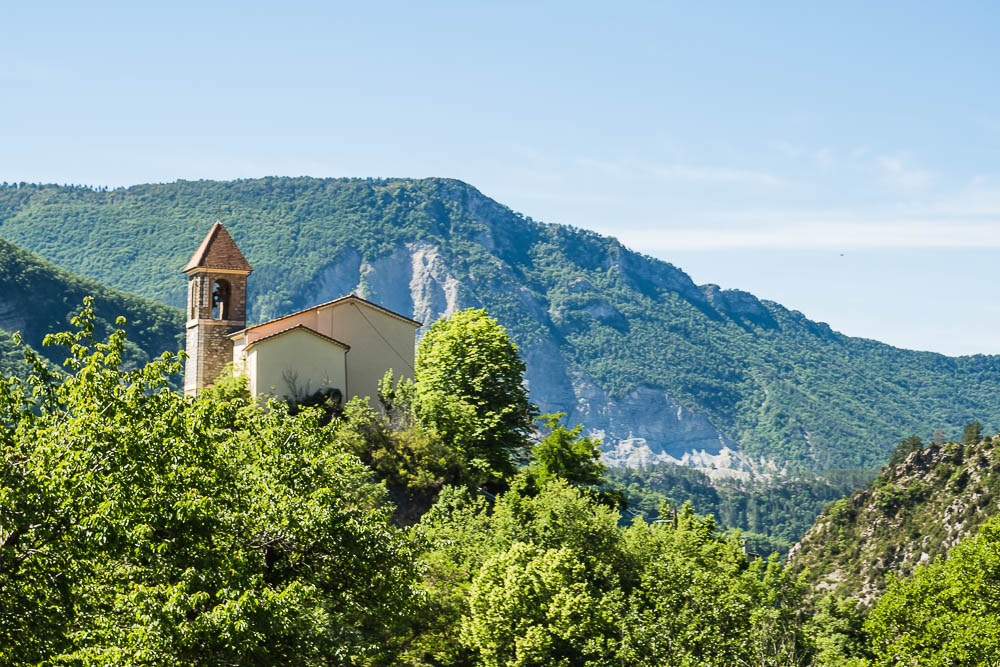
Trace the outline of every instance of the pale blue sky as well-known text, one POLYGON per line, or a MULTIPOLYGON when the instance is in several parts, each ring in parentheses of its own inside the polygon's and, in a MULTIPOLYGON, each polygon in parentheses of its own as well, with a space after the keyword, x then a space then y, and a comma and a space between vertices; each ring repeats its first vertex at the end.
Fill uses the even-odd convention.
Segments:
POLYGON ((843 331, 908 347, 953 353, 1000 352, 1000 306, 995 265, 1000 249, 1000 11, 994 3, 769 3, 763 8, 747 3, 304 3, 94 3, 0 4, 0 180, 117 185, 154 181, 272 175, 456 177, 537 220, 565 223, 614 235, 633 248, 672 261, 700 281, 740 288, 780 302, 843 331))

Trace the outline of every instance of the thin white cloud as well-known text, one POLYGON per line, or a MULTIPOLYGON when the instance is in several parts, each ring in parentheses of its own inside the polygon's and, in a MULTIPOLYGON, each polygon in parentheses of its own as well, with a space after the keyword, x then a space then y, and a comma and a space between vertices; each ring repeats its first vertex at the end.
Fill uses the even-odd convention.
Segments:
POLYGON ((834 155, 832 150, 828 148, 824 148, 817 151, 814 155, 814 159, 817 166, 824 169, 832 167, 834 163, 834 155))
POLYGON ((816 221, 751 227, 730 228, 681 227, 656 229, 644 228, 622 229, 615 234, 627 245, 648 252, 675 250, 699 250, 745 248, 828 249, 871 248, 1000 247, 1000 220, 983 223, 954 223, 920 220, 899 220, 895 221, 867 222, 816 221))
POLYGON ((804 149, 799 146, 787 141, 777 141, 772 144, 773 148, 779 153, 785 157, 790 158, 799 158, 804 153, 804 149))
POLYGON ((907 161, 900 157, 881 156, 876 159, 875 164, 884 182, 894 187, 905 190, 918 190, 930 185, 934 178, 934 174, 929 171, 911 166, 907 161))
POLYGON ((818 168, 826 169, 834 165, 834 151, 828 147, 816 149, 808 149, 787 141, 778 141, 771 144, 774 150, 782 156, 791 160, 805 160, 810 162, 818 168))

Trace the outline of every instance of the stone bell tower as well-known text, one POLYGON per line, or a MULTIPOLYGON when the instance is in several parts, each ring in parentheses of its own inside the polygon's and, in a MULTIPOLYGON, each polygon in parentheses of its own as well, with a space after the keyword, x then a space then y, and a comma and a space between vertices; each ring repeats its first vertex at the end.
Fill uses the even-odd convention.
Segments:
POLYGON ((186 338, 185 395, 195 395, 213 384, 227 363, 232 361, 233 345, 228 335, 246 327, 246 282, 252 269, 223 225, 216 222, 182 271, 188 276, 186 338))

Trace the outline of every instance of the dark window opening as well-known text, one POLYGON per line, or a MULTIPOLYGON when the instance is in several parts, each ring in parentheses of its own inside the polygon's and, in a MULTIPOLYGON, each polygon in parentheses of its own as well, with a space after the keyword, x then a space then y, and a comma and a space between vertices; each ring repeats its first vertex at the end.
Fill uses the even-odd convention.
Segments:
POLYGON ((229 319, 230 315, 230 285, 226 280, 218 279, 214 284, 212 299, 212 319, 221 320, 229 319))

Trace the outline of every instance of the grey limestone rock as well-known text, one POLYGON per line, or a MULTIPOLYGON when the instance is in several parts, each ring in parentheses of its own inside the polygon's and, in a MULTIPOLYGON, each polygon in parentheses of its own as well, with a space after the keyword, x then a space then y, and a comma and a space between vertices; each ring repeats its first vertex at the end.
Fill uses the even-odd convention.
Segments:
MULTIPOLYGON (((611 398, 593 379, 575 369, 561 349, 546 301, 518 282, 518 278, 497 259, 502 274, 499 280, 476 289, 503 289, 517 296, 517 306, 528 317, 541 325, 542 334, 518 342, 526 367, 526 382, 532 398, 542 412, 565 412, 569 424, 583 424, 587 433, 602 440, 605 460, 609 465, 636 466, 664 461, 701 468, 714 474, 743 476, 761 466, 742 457, 738 444, 711 424, 705 415, 684 406, 658 388, 642 385, 621 398, 611 398)), ((415 242, 396 247, 391 253, 369 261, 353 251, 342 252, 322 272, 316 282, 314 304, 354 291, 367 298, 425 323, 425 327, 459 309, 481 306, 479 300, 453 273, 442 250, 429 242, 415 242)), ((644 263, 643 258, 620 247, 608 258, 614 263, 627 265, 638 272, 640 281, 659 289, 680 289, 690 298, 693 290, 703 299, 707 297, 680 271, 674 276, 656 278, 644 263)), ((617 328, 629 326, 625 317, 605 299, 595 299, 582 308, 583 312, 617 328)), ((572 292, 585 293, 595 290, 588 280, 579 276, 567 285, 572 292)), ((485 247, 497 246, 493 238, 485 247)))

